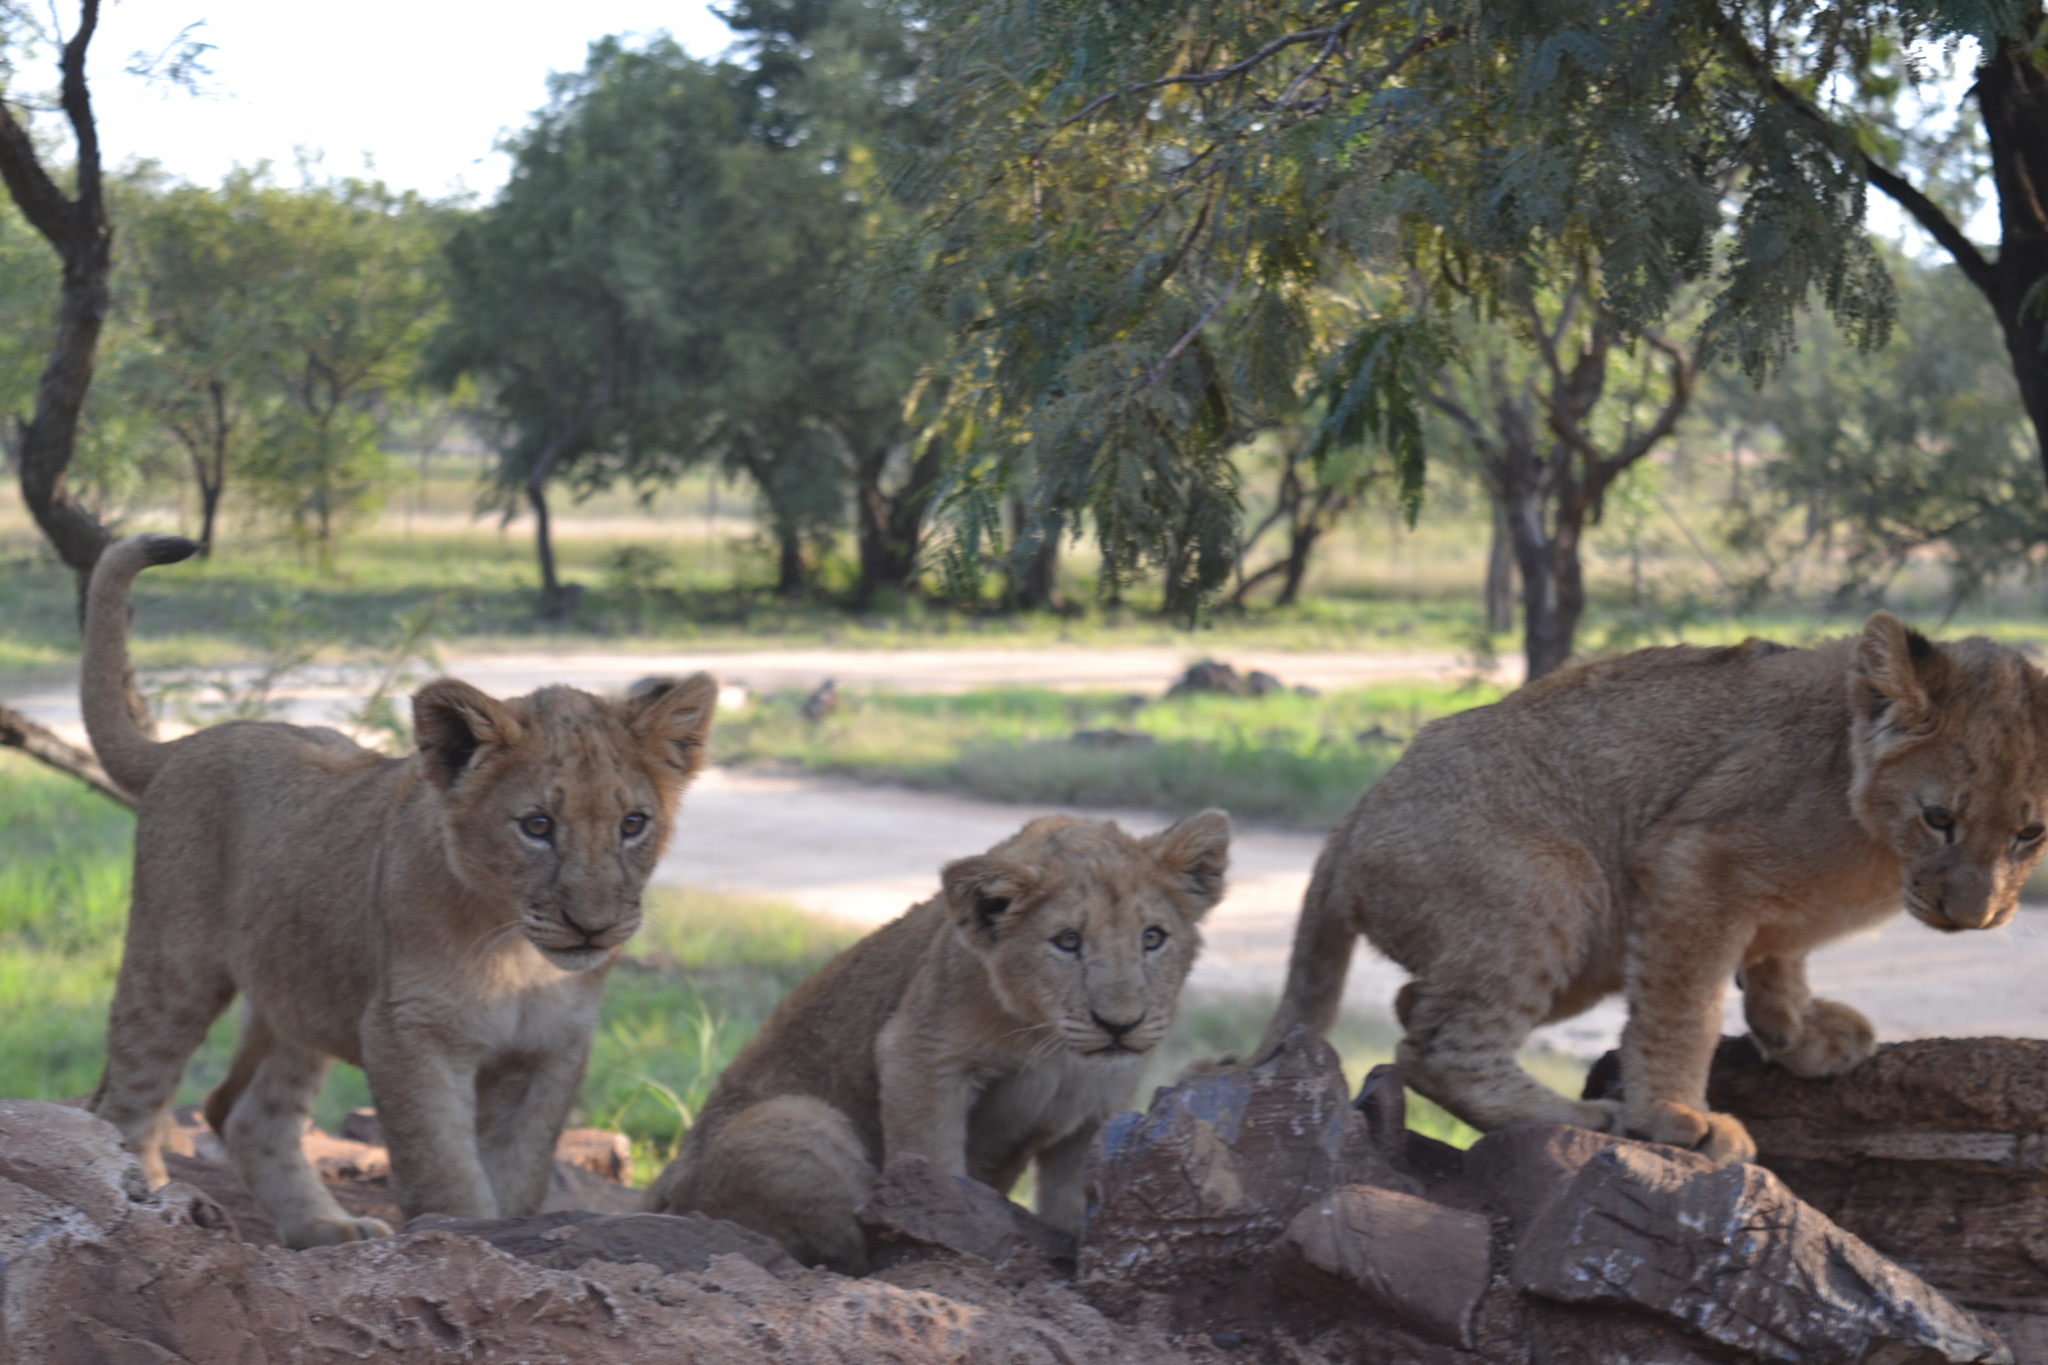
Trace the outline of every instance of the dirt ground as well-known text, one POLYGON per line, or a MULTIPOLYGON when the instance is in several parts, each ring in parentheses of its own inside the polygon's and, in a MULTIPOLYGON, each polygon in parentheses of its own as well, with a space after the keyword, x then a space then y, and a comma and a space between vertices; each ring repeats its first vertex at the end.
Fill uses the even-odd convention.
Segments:
MULTIPOLYGON (((989 847, 1044 810, 818 778, 768 776, 714 768, 692 790, 678 834, 658 876, 662 881, 771 896, 862 925, 878 925, 934 891, 941 863, 989 847)), ((1053 647, 1028 650, 888 651, 785 650, 693 655, 486 655, 448 658, 448 670, 498 695, 514 695, 550 681, 615 692, 641 676, 709 668, 726 681, 751 688, 812 687, 829 675, 847 686, 952 691, 1007 682, 1067 688, 1122 688, 1156 694, 1197 652, 1159 648, 1116 650, 1053 647)), ((1990 1035, 2048 1038, 2048 907, 2037 907, 2000 931, 1944 936, 1906 919, 1820 951, 1810 967, 1815 989, 1863 1009, 1885 1040, 1937 1036, 1990 1035)), ((1206 926, 1207 947, 1190 984, 1193 990, 1271 995, 1281 986, 1295 915, 1321 840, 1296 832, 1246 825, 1235 836, 1230 893, 1206 926)), ((1325 689, 1402 676, 1460 677, 1468 670, 1454 654, 1305 654, 1233 651, 1231 662, 1325 689)), ((1575 1055, 1595 1056, 1617 1040, 1624 1011, 1614 1000, 1539 1033, 1538 1041, 1575 1055)), ((1361 945, 1346 997, 1354 1009, 1385 1012, 1405 973, 1361 945)), ((56 683, 8 700, 27 715, 81 740, 75 690, 56 683)), ((324 724, 355 694, 349 677, 337 673, 293 692, 288 719, 324 724)), ((1159 828, 1168 816, 1100 811, 1137 832, 1159 828)), ((1730 995, 1725 1031, 1742 1032, 1739 997, 1730 995)))

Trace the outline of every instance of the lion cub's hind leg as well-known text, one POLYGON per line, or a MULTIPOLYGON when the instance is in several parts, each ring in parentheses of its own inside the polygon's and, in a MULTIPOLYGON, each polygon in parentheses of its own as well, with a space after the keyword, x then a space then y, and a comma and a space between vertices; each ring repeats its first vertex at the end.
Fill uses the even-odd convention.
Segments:
POLYGON ((131 933, 110 1015, 107 1065, 89 1108, 121 1133, 124 1144, 136 1157, 152 1190, 168 1181, 161 1150, 172 1103, 187 1062, 235 994, 233 984, 218 963, 168 960, 138 934, 131 933))
POLYGON ((332 1060, 317 1051, 279 1040, 252 1010, 246 1014, 228 1078, 207 1098, 206 1116, 220 1137, 243 1184, 276 1225, 280 1238, 291 1248, 302 1249, 391 1234, 392 1228, 381 1219, 351 1215, 331 1196, 304 1155, 302 1140, 314 1098, 332 1060))
POLYGON ((1811 1079, 1844 1074, 1869 1058, 1875 1051, 1874 1029, 1866 1018, 1847 1005, 1813 997, 1807 985, 1804 957, 1773 957, 1751 964, 1742 972, 1745 1017, 1754 1040, 1767 1059, 1799 1077, 1811 1079))
POLYGON ((694 1210, 733 1221, 778 1239, 796 1260, 850 1274, 864 1273, 868 1257, 854 1214, 869 1195, 877 1173, 860 1137, 843 1111, 813 1096, 787 1095, 759 1102, 728 1119, 699 1151, 674 1166, 651 1192, 650 1207, 677 1214, 694 1210))
POLYGON ((1450 983, 1420 979, 1403 988, 1399 1005, 1405 1032, 1395 1057, 1405 1083, 1483 1133, 1513 1123, 1553 1123, 1606 1131, 1616 1128, 1620 1106, 1612 1101, 1578 1101, 1561 1096, 1526 1073, 1516 1056, 1531 1031, 1552 1015, 1554 993, 1528 978, 1488 979, 1450 983))

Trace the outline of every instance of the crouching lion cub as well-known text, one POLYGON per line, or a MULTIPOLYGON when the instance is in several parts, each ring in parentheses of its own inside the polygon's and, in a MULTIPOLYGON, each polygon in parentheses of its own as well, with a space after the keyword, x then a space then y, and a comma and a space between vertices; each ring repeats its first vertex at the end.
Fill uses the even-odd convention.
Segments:
POLYGON ((676 1214, 698 1209, 774 1236, 802 1261, 858 1274, 866 1260, 854 1214, 889 1156, 920 1153, 946 1172, 1008 1191, 1029 1163, 1037 1162, 1037 1211, 1056 1226, 1079 1231, 1087 1150, 1100 1123, 1129 1103, 1148 1052, 1164 1037, 1199 947, 1198 922, 1222 895, 1230 828, 1223 812, 1206 811, 1139 841, 1109 822, 1043 817, 986 853, 952 862, 942 872, 942 892, 839 955, 789 997, 719 1079, 677 1157, 652 1188, 650 1207, 676 1214))
POLYGON ((1804 960, 1814 946, 1906 910, 1940 931, 1998 927, 2013 917, 2020 885, 2041 857, 2048 804, 2048 680, 2015 652, 1979 638, 1938 646, 1879 612, 1857 637, 1797 651, 1754 640, 1729 648, 1672 647, 1642 651, 1543 678, 1500 702, 1432 723, 1331 834, 1305 896, 1281 1008, 1267 1035, 1268 1047, 1299 1023, 1326 1030, 1337 1010, 1356 934, 1414 974, 1395 1002, 1405 1035, 1397 1056, 1407 1083, 1483 1131, 1520 1121, 1568 1123, 1694 1148, 1722 1162, 1751 1159, 1756 1148, 1737 1119, 1708 1111, 1705 1089, 1727 981, 1739 971, 1750 1034, 1764 1055, 1800 1077, 1841 1075, 1873 1052, 1873 1028, 1857 1011, 1808 993, 1804 960), (1517 1066, 1516 1051, 1534 1026, 1573 1015, 1619 990, 1630 1007, 1621 1047, 1622 1101, 1576 1102, 1551 1093, 1517 1066))
POLYGON ((536 1213, 550 1184, 552 1152, 584 1067, 606 970, 639 923, 641 891, 670 833, 681 792, 701 766, 717 688, 705 674, 614 703, 562 686, 503 702, 452 678, 429 683, 413 697, 418 753, 396 760, 357 746, 334 730, 252 722, 225 723, 165 744, 149 739, 125 706, 128 585, 144 566, 181 561, 198 547, 182 538, 143 535, 105 552, 90 584, 82 690, 86 726, 105 770, 138 799, 133 905, 110 1021, 107 1066, 90 1107, 120 1131, 154 1187, 167 1178, 159 1146, 184 1063, 237 992, 246 1004, 232 1067, 204 1108, 243 1182, 294 1248, 389 1233, 381 1220, 349 1216, 322 1186, 299 1146, 310 1105, 333 1057, 363 1066, 389 1143, 399 1209, 486 1218, 536 1213))

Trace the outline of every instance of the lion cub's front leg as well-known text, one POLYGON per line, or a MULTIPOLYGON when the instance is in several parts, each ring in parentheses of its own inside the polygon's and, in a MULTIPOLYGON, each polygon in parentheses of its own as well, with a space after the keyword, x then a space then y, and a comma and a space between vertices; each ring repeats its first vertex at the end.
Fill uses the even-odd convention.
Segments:
POLYGON ((1804 956, 1766 958, 1743 969, 1744 1013, 1754 1041, 1767 1059, 1799 1077, 1812 1079, 1844 1074, 1868 1059, 1875 1051, 1874 1028, 1864 1016, 1846 1005, 1813 997, 1806 982, 1804 956))
POLYGON ((474 1059, 450 1054, 435 1039, 375 1018, 363 1028, 363 1067, 390 1150, 392 1186, 401 1212, 407 1219, 429 1212, 470 1219, 490 1219, 502 1216, 498 1200, 480 1158, 477 1139, 477 1071, 474 1059))
POLYGON ((1734 942, 1703 939, 1697 919, 1689 924, 1674 919, 1648 927, 1632 945, 1628 982, 1629 1019, 1622 1038, 1623 1128, 1630 1136, 1691 1149, 1722 1165, 1753 1160, 1757 1149, 1743 1124, 1731 1115, 1709 1111, 1706 1100, 1707 1079, 1719 1034, 1723 990, 1740 957, 1734 942))
POLYGON ((477 1126, 479 1153, 503 1217, 524 1217, 540 1212, 552 1180, 554 1151, 585 1068, 589 1047, 587 1033, 581 1046, 567 1045, 535 1058, 523 1058, 485 1070, 478 1079, 477 1126))

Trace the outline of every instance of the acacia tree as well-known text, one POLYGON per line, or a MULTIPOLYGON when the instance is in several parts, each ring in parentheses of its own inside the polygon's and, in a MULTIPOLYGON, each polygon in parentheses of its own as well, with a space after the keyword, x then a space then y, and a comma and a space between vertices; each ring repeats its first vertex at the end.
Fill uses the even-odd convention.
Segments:
POLYGON ((1623 364, 1619 323, 1597 295, 1590 270, 1584 270, 1549 310, 1528 287, 1510 289, 1512 328, 1497 328, 1470 351, 1466 375, 1447 367, 1428 397, 1469 442, 1498 527, 1503 527, 1522 585, 1527 679, 1539 678, 1568 662, 1586 601, 1581 549, 1587 525, 1597 522, 1614 481, 1671 435, 1693 395, 1695 358, 1654 331, 1642 333, 1638 371, 1611 392, 1609 378, 1623 364))
MULTIPOLYGON (((1168 561, 1186 497, 1234 518, 1234 486, 1216 454, 1274 412, 1321 397, 1328 425, 1370 412, 1410 488, 1419 488, 1408 435, 1436 367, 1432 345, 1384 345, 1394 323, 1439 320, 1464 300, 1496 307, 1518 280, 1563 286, 1576 262, 1598 262, 1598 295, 1619 340, 1657 329, 1682 291, 1705 292, 1704 354, 1731 357, 1757 376, 1781 359, 1800 311, 1816 298, 1864 345, 1884 338, 1892 284, 1862 230, 1869 184, 1896 195, 1935 229, 1936 187, 1918 193, 1861 149, 1884 144, 1888 94, 1929 74, 1912 57, 1925 45, 1974 38, 1988 57, 1976 88, 2010 225, 1998 259, 2017 289, 2043 277, 2029 254, 2039 202, 2020 193, 2048 136, 2039 116, 2038 6, 2002 0, 1788 6, 1745 0, 1645 6, 1632 0, 1225 2, 1193 12, 1170 0, 1051 7, 1032 0, 976 0, 936 10, 925 97, 946 139, 907 178, 920 196, 928 287, 956 326, 988 446, 965 453, 968 467, 1030 464, 1051 505, 1106 526, 1105 559, 1133 552, 1168 561), (1358 271, 1415 284, 1352 341, 1321 339, 1308 321, 1319 284, 1358 271)), ((2038 347, 2013 349, 2015 366, 2045 363, 2038 347)))

